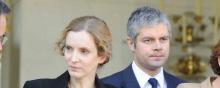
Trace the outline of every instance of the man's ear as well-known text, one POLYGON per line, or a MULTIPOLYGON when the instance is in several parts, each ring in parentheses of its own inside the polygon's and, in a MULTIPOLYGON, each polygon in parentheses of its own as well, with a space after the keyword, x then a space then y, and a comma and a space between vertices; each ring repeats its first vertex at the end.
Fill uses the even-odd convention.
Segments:
POLYGON ((131 38, 129 36, 127 39, 127 43, 129 47, 131 50, 132 51, 136 50, 135 49, 135 43, 134 45, 135 41, 131 38))

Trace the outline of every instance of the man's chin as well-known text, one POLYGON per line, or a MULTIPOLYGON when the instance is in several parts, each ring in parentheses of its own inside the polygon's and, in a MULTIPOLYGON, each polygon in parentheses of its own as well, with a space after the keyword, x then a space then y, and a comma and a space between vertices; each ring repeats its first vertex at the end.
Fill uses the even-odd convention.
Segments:
POLYGON ((164 64, 162 63, 152 63, 151 66, 152 68, 157 69, 163 67, 164 64))

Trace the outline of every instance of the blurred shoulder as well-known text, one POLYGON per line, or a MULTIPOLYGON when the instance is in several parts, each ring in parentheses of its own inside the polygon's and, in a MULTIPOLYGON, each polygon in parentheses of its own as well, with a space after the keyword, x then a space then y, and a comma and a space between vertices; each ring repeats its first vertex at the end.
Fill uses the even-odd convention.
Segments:
POLYGON ((201 88, 200 83, 182 83, 178 85, 177 88, 201 88))

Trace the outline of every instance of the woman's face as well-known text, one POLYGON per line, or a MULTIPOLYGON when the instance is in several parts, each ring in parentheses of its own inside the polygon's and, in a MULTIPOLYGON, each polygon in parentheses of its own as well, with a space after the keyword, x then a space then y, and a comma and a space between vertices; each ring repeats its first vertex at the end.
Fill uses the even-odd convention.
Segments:
POLYGON ((75 32, 73 31, 69 31, 66 38, 66 47, 64 48, 64 52, 65 60, 67 64, 68 68, 68 72, 69 72, 71 77, 80 78, 85 77, 90 75, 88 74, 95 74, 98 66, 99 64, 104 62, 105 59, 101 56, 98 56, 98 52, 93 38, 88 32, 84 31, 75 32))

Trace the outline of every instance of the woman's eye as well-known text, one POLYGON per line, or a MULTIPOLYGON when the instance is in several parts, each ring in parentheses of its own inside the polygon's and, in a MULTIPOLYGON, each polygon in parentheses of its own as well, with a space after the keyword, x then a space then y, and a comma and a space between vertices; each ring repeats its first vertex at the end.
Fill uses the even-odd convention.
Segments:
POLYGON ((90 52, 86 49, 81 49, 81 53, 86 54, 88 54, 90 52))
POLYGON ((64 48, 64 52, 68 52, 68 53, 72 52, 73 48, 69 46, 65 46, 64 48))
POLYGON ((67 50, 71 50, 71 47, 70 46, 66 46, 65 49, 67 50))

